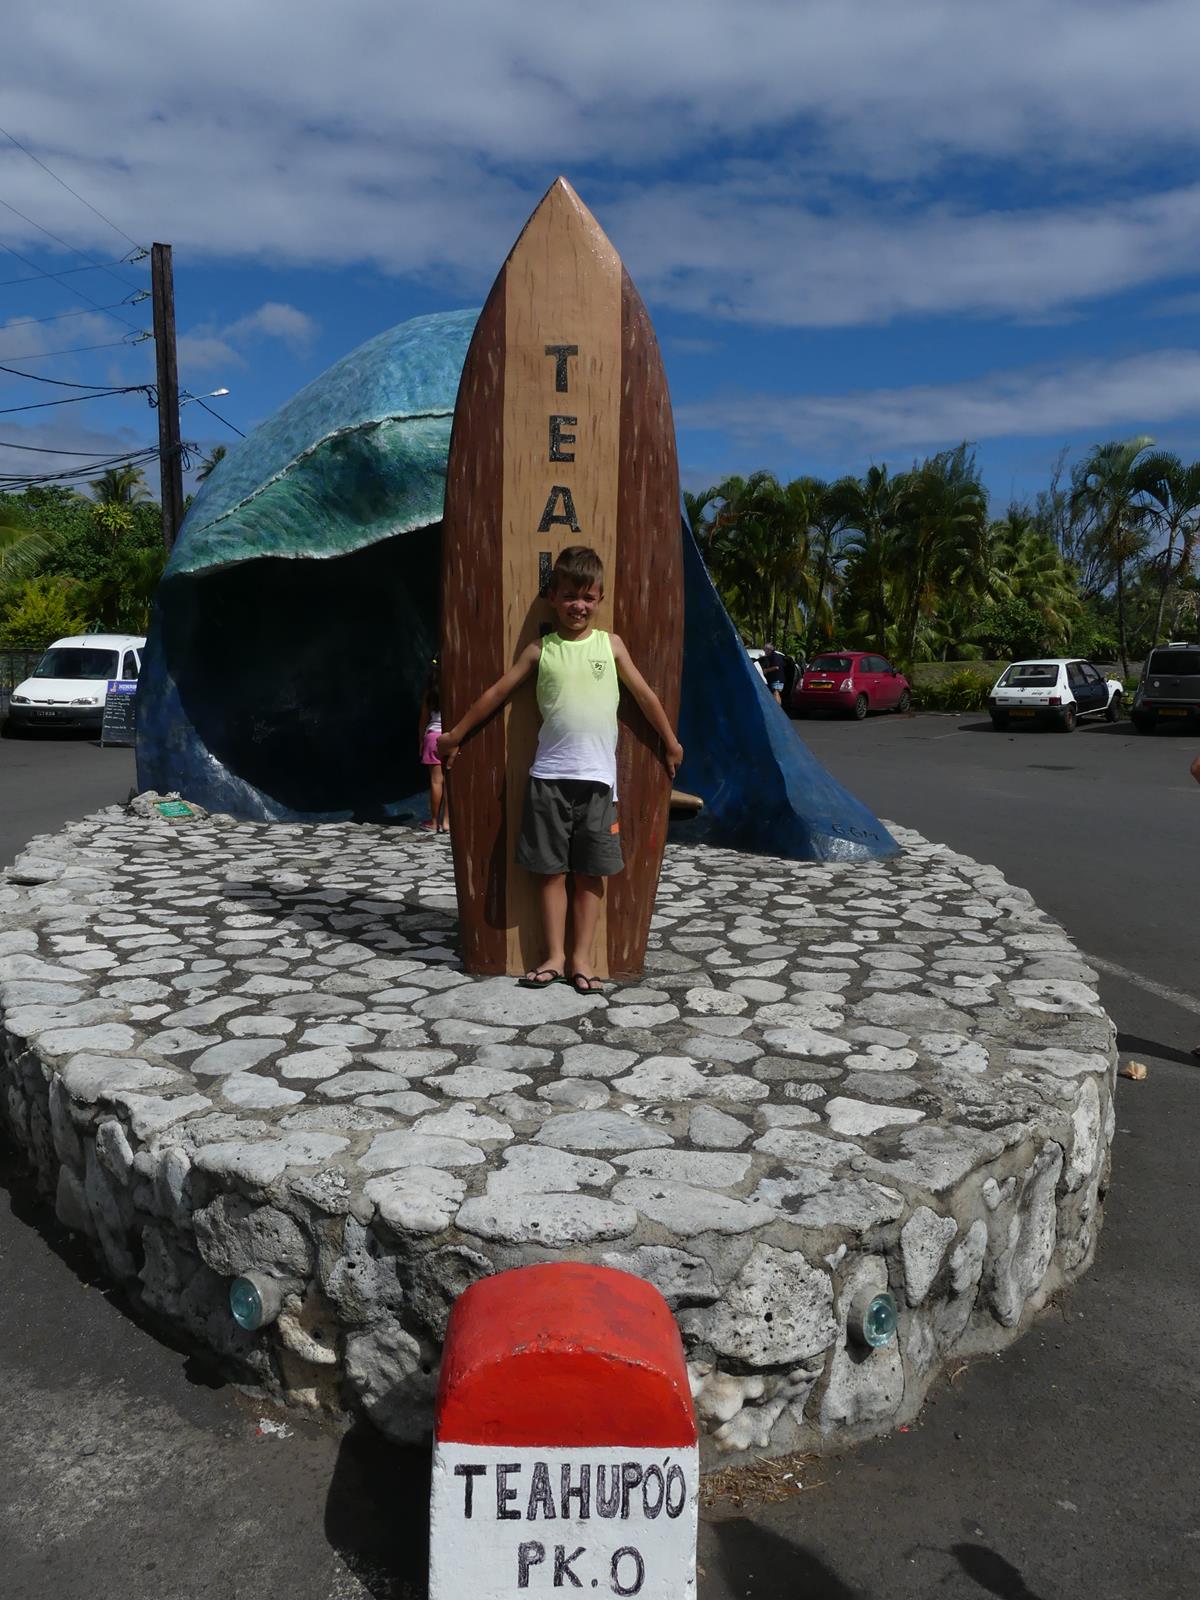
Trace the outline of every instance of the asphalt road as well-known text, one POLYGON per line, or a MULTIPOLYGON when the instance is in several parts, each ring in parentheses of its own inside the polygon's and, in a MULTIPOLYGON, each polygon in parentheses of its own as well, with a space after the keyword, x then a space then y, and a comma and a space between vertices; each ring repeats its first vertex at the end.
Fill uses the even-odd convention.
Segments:
MULTIPOLYGON (((1122 1049, 1150 1066, 1145 1083, 1120 1082, 1114 1174, 1096 1269, 1004 1357, 974 1363, 942 1386, 912 1429, 800 1471, 803 1491, 781 1503, 720 1504, 703 1518, 700 1600, 753 1596, 807 1600, 975 1600, 1193 1600, 1200 1591, 1200 1497, 1190 1473, 1200 1413, 1195 1351, 1200 1299, 1194 1262, 1200 1207, 1193 1142, 1200 1074, 1187 1051, 1200 1036, 1195 978, 1194 861, 1200 830, 1200 792, 1186 774, 1194 748, 1176 736, 1137 740, 1127 726, 998 736, 975 718, 921 717, 797 725, 815 754, 880 813, 997 864, 1056 917, 1102 966, 1102 994, 1121 1031, 1122 1049)), ((259 1407, 130 1319, 0 1156, 0 1460, 0 1597, 5 1600, 181 1600, 270 1595, 305 1600, 396 1599, 423 1595, 426 1463, 421 1453, 392 1450, 363 1428, 346 1434, 289 1419, 290 1438, 258 1437, 259 1407)), ((124 796, 133 775, 129 753, 73 744, 0 744, 0 859, 29 835, 124 796)))
POLYGON ((38 735, 0 740, 0 867, 7 865, 34 835, 56 831, 66 823, 109 804, 126 802, 135 783, 134 751, 127 746, 100 746, 98 740, 81 733, 55 737, 38 735))

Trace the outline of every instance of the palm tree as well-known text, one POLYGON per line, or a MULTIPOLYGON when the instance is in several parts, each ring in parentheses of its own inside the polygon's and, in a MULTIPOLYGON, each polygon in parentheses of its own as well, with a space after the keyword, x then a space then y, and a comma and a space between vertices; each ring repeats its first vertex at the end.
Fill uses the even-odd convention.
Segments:
POLYGON ((1005 517, 992 523, 987 531, 987 587, 992 601, 1021 600, 1040 616, 1044 632, 1033 648, 1046 650, 1069 645, 1072 628, 1083 610, 1075 573, 1062 556, 1054 539, 1040 529, 1034 517, 1023 506, 1011 505, 1005 517))
POLYGON ((1158 468, 1147 464, 1149 447, 1154 443, 1149 435, 1139 435, 1125 441, 1111 441, 1095 447, 1077 471, 1073 502, 1085 508, 1094 520, 1094 539, 1115 574, 1119 654, 1124 676, 1129 676, 1125 599, 1126 567, 1147 548, 1146 501, 1157 481, 1158 468))
POLYGON ((41 563, 51 551, 53 541, 49 536, 32 526, 21 509, 12 504, 8 496, 0 496, 0 589, 35 575, 41 563))
POLYGON ((842 550, 846 562, 844 580, 850 607, 862 611, 870 641, 879 652, 888 654, 889 580, 893 568, 892 551, 897 531, 904 514, 908 488, 907 477, 890 478, 887 466, 871 466, 862 480, 847 475, 829 487, 826 498, 826 515, 836 518, 842 532, 842 550))
POLYGON ((1147 491, 1155 506, 1153 516, 1159 527, 1167 532, 1167 545, 1156 560, 1162 570, 1151 644, 1161 643, 1163 619, 1168 591, 1173 581, 1184 575, 1190 568, 1200 526, 1200 461, 1185 466, 1178 456, 1169 452, 1156 452, 1144 457, 1141 467, 1147 481, 1147 491), (1181 543, 1178 567, 1174 568, 1174 550, 1177 537, 1181 543))
POLYGON ((986 581, 986 494, 977 476, 973 459, 966 444, 928 459, 911 473, 905 511, 893 548, 895 580, 901 603, 900 654, 905 664, 914 662, 920 623, 935 611, 943 595, 984 588, 986 581))
POLYGON ((134 466, 108 468, 99 478, 90 481, 94 499, 101 504, 131 505, 150 500, 151 493, 145 481, 142 469, 134 466))
POLYGON ((810 576, 803 653, 807 656, 831 641, 835 615, 834 597, 839 581, 839 570, 844 532, 844 524, 835 503, 830 499, 830 485, 822 479, 805 475, 790 485, 807 500, 808 541, 810 554, 814 564, 810 576))
POLYGON ((732 477, 718 486, 714 499, 720 502, 706 541, 706 557, 723 597, 736 620, 756 638, 780 638, 794 629, 812 604, 814 591, 810 560, 809 530, 813 511, 812 480, 797 480, 783 487, 773 475, 761 470, 747 479, 732 477))
MULTIPOLYGON (((213 471, 225 457, 227 453, 227 447, 221 444, 214 446, 210 454, 202 458, 201 464, 196 472, 196 479, 197 483, 206 481, 213 471)), ((689 517, 691 514, 691 509, 689 505, 689 517)))

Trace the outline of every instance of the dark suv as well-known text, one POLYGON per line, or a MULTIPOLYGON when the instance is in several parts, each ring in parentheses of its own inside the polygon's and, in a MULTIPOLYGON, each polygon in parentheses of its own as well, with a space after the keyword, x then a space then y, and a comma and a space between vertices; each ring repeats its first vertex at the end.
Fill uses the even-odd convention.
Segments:
POLYGON ((1146 662, 1133 702, 1131 718, 1138 733, 1151 733, 1162 721, 1167 725, 1178 724, 1194 728, 1200 720, 1200 644, 1177 641, 1153 649, 1146 662))

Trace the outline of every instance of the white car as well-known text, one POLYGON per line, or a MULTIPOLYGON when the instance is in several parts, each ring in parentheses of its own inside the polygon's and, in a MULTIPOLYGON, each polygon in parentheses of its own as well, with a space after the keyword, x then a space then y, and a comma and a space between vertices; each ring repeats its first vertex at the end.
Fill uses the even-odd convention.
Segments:
POLYGON ((1119 680, 1104 677, 1090 662, 1078 658, 1041 657, 1011 664, 998 679, 987 698, 993 727, 999 731, 1021 724, 1048 724, 1064 732, 1072 731, 1081 717, 1100 717, 1114 723, 1120 715, 1123 687, 1119 680))
POLYGON ((31 677, 17 685, 11 697, 6 731, 15 732, 36 728, 101 728, 108 681, 138 679, 145 637, 97 633, 57 639, 45 652, 31 677))

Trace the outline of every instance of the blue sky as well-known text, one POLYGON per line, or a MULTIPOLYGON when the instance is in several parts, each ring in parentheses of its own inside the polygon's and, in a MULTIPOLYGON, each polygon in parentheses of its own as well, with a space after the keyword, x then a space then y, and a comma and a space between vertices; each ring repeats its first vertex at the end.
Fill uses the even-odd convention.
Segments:
MULTIPOLYGON (((570 179, 616 244, 651 309, 671 380, 685 484, 696 488, 737 470, 832 476, 974 440, 996 511, 1045 485, 1059 451, 1144 431, 1190 460, 1200 455, 1200 95, 1200 7, 1192 0, 906 0, 609 0, 603 5, 535 0, 344 0, 335 8, 267 0, 181 9, 138 0, 47 0, 7 18, 0 70, 0 122, 112 225, 0 135, 0 280, 44 272, 82 264, 44 229, 91 260, 113 263, 136 241, 174 244, 181 383, 193 393, 230 389, 214 406, 245 432, 336 359, 383 328, 422 312, 478 304, 529 212, 559 171, 570 179)), ((0 363, 78 383, 140 383, 153 375, 151 344, 60 355, 150 326, 148 304, 98 312, 71 290, 107 308, 148 281, 145 264, 0 287, 0 363)), ((60 459, 11 447, 108 452, 155 441, 154 414, 135 396, 0 415, 0 473, 60 459)), ((235 438, 196 406, 185 408, 184 435, 204 447, 235 438)), ((0 373, 0 411, 60 392, 0 373)))

